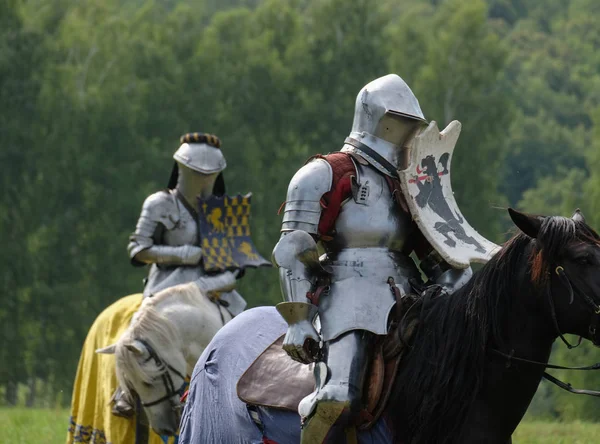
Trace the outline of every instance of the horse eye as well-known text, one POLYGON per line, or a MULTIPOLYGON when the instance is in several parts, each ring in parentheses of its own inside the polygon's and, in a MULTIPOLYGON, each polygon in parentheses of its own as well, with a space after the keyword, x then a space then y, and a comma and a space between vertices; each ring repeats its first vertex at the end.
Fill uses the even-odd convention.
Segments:
POLYGON ((593 265, 593 261, 591 255, 587 254, 576 258, 576 262, 582 265, 593 265))
POLYGON ((144 381, 144 382, 141 383, 147 388, 151 388, 152 386, 152 384, 144 381))

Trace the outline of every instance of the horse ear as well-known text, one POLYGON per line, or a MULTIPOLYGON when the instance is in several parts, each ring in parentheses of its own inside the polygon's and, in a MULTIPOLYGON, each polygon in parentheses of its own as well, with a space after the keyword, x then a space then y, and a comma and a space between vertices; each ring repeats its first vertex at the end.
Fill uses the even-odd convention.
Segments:
POLYGON ((543 218, 544 217, 529 215, 518 211, 511 208, 509 208, 508 211, 511 218, 514 223, 523 233, 532 238, 536 238, 539 232, 543 218))
POLYGON ((130 351, 137 355, 143 355, 145 350, 144 346, 138 341, 134 341, 134 342, 126 344, 125 345, 126 348, 130 351))
POLYGON ((116 344, 113 344, 103 348, 98 349, 97 348, 95 352, 99 354, 114 354, 116 349, 116 344))
POLYGON ((571 219, 577 222, 581 222, 585 223, 585 218, 583 214, 580 210, 581 209, 577 208, 574 213, 571 219))

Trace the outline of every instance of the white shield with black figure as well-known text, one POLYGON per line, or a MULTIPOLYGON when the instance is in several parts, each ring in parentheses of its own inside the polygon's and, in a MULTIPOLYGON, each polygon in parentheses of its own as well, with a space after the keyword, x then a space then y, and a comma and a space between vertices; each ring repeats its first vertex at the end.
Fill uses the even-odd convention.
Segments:
POLYGON ((453 152, 461 130, 461 123, 453 120, 441 133, 435 121, 432 121, 425 130, 413 139, 410 149, 408 168, 398 172, 403 193, 407 201, 412 217, 430 244, 448 264, 455 268, 466 268, 473 262, 485 263, 498 251, 500 247, 482 236, 466 221, 459 209, 451 185, 451 163, 453 152))

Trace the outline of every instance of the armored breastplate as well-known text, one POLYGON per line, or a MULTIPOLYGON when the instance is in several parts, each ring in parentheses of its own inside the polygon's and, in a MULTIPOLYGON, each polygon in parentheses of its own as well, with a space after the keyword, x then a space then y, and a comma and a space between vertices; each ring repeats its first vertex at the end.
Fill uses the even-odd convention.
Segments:
POLYGON ((326 248, 334 257, 339 252, 348 248, 384 248, 398 252, 403 250, 404 245, 414 226, 411 218, 393 199, 388 184, 382 174, 371 167, 357 164, 357 179, 353 191, 353 197, 343 205, 335 224, 336 235, 333 241, 327 243, 326 248))
MULTIPOLYGON (((197 279, 205 274, 203 269, 200 265, 192 266, 162 266, 158 264, 152 264, 144 291, 145 297, 155 294, 159 291, 172 286, 193 281, 197 279)), ((156 240, 157 244, 174 246, 189 245, 199 245, 199 235, 197 222, 192 214, 185 207, 181 201, 175 199, 178 209, 178 216, 173 226, 169 227, 165 226, 160 238, 156 240)))
POLYGON ((323 340, 329 341, 350 330, 367 330, 377 334, 387 334, 388 314, 396 301, 390 288, 390 277, 403 294, 411 291, 409 280, 420 276, 414 263, 403 250, 415 227, 410 216, 394 201, 386 179, 372 167, 357 165, 358 175, 351 200, 344 204, 335 224, 336 234, 333 240, 324 244, 328 254, 331 279, 328 292, 319 305, 323 340))
POLYGON ((198 223, 190 213, 180 201, 176 199, 179 212, 179 219, 173 228, 165 230, 160 241, 161 244, 173 246, 188 245, 195 245, 199 246, 198 231, 198 223))

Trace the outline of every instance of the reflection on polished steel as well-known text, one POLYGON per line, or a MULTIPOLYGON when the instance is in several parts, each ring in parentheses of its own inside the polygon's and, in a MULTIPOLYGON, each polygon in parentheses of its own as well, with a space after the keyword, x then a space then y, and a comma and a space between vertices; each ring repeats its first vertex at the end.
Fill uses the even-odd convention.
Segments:
POLYGON ((296 173, 289 184, 284 213, 282 228, 282 232, 294 230, 302 230, 311 234, 317 234, 319 221, 322 209, 320 204, 320 200, 323 194, 330 190, 332 182, 332 170, 330 165, 325 161, 320 159, 316 159, 303 167, 296 173))
POLYGON ((368 194, 358 203, 354 200, 349 201, 345 204, 336 221, 336 237, 325 246, 332 259, 346 248, 385 248, 392 251, 400 252, 414 227, 410 215, 404 211, 394 202, 390 190, 384 177, 376 170, 370 166, 357 164, 357 183, 368 187, 368 194))
POLYGON ((218 173, 224 170, 227 166, 225 158, 222 152, 219 148, 210 145, 206 143, 182 143, 179 149, 174 153, 173 157, 177 163, 189 169, 206 175, 211 174, 218 173))
POLYGON ((414 263, 400 253, 377 247, 373 248, 351 248, 341 251, 331 265, 332 272, 329 293, 322 297, 319 306, 322 339, 329 342, 345 332, 359 329, 382 335, 387 334, 388 316, 395 304, 395 299, 387 282, 389 276, 394 279, 402 295, 410 292, 409 278, 419 278, 419 273, 414 263))

